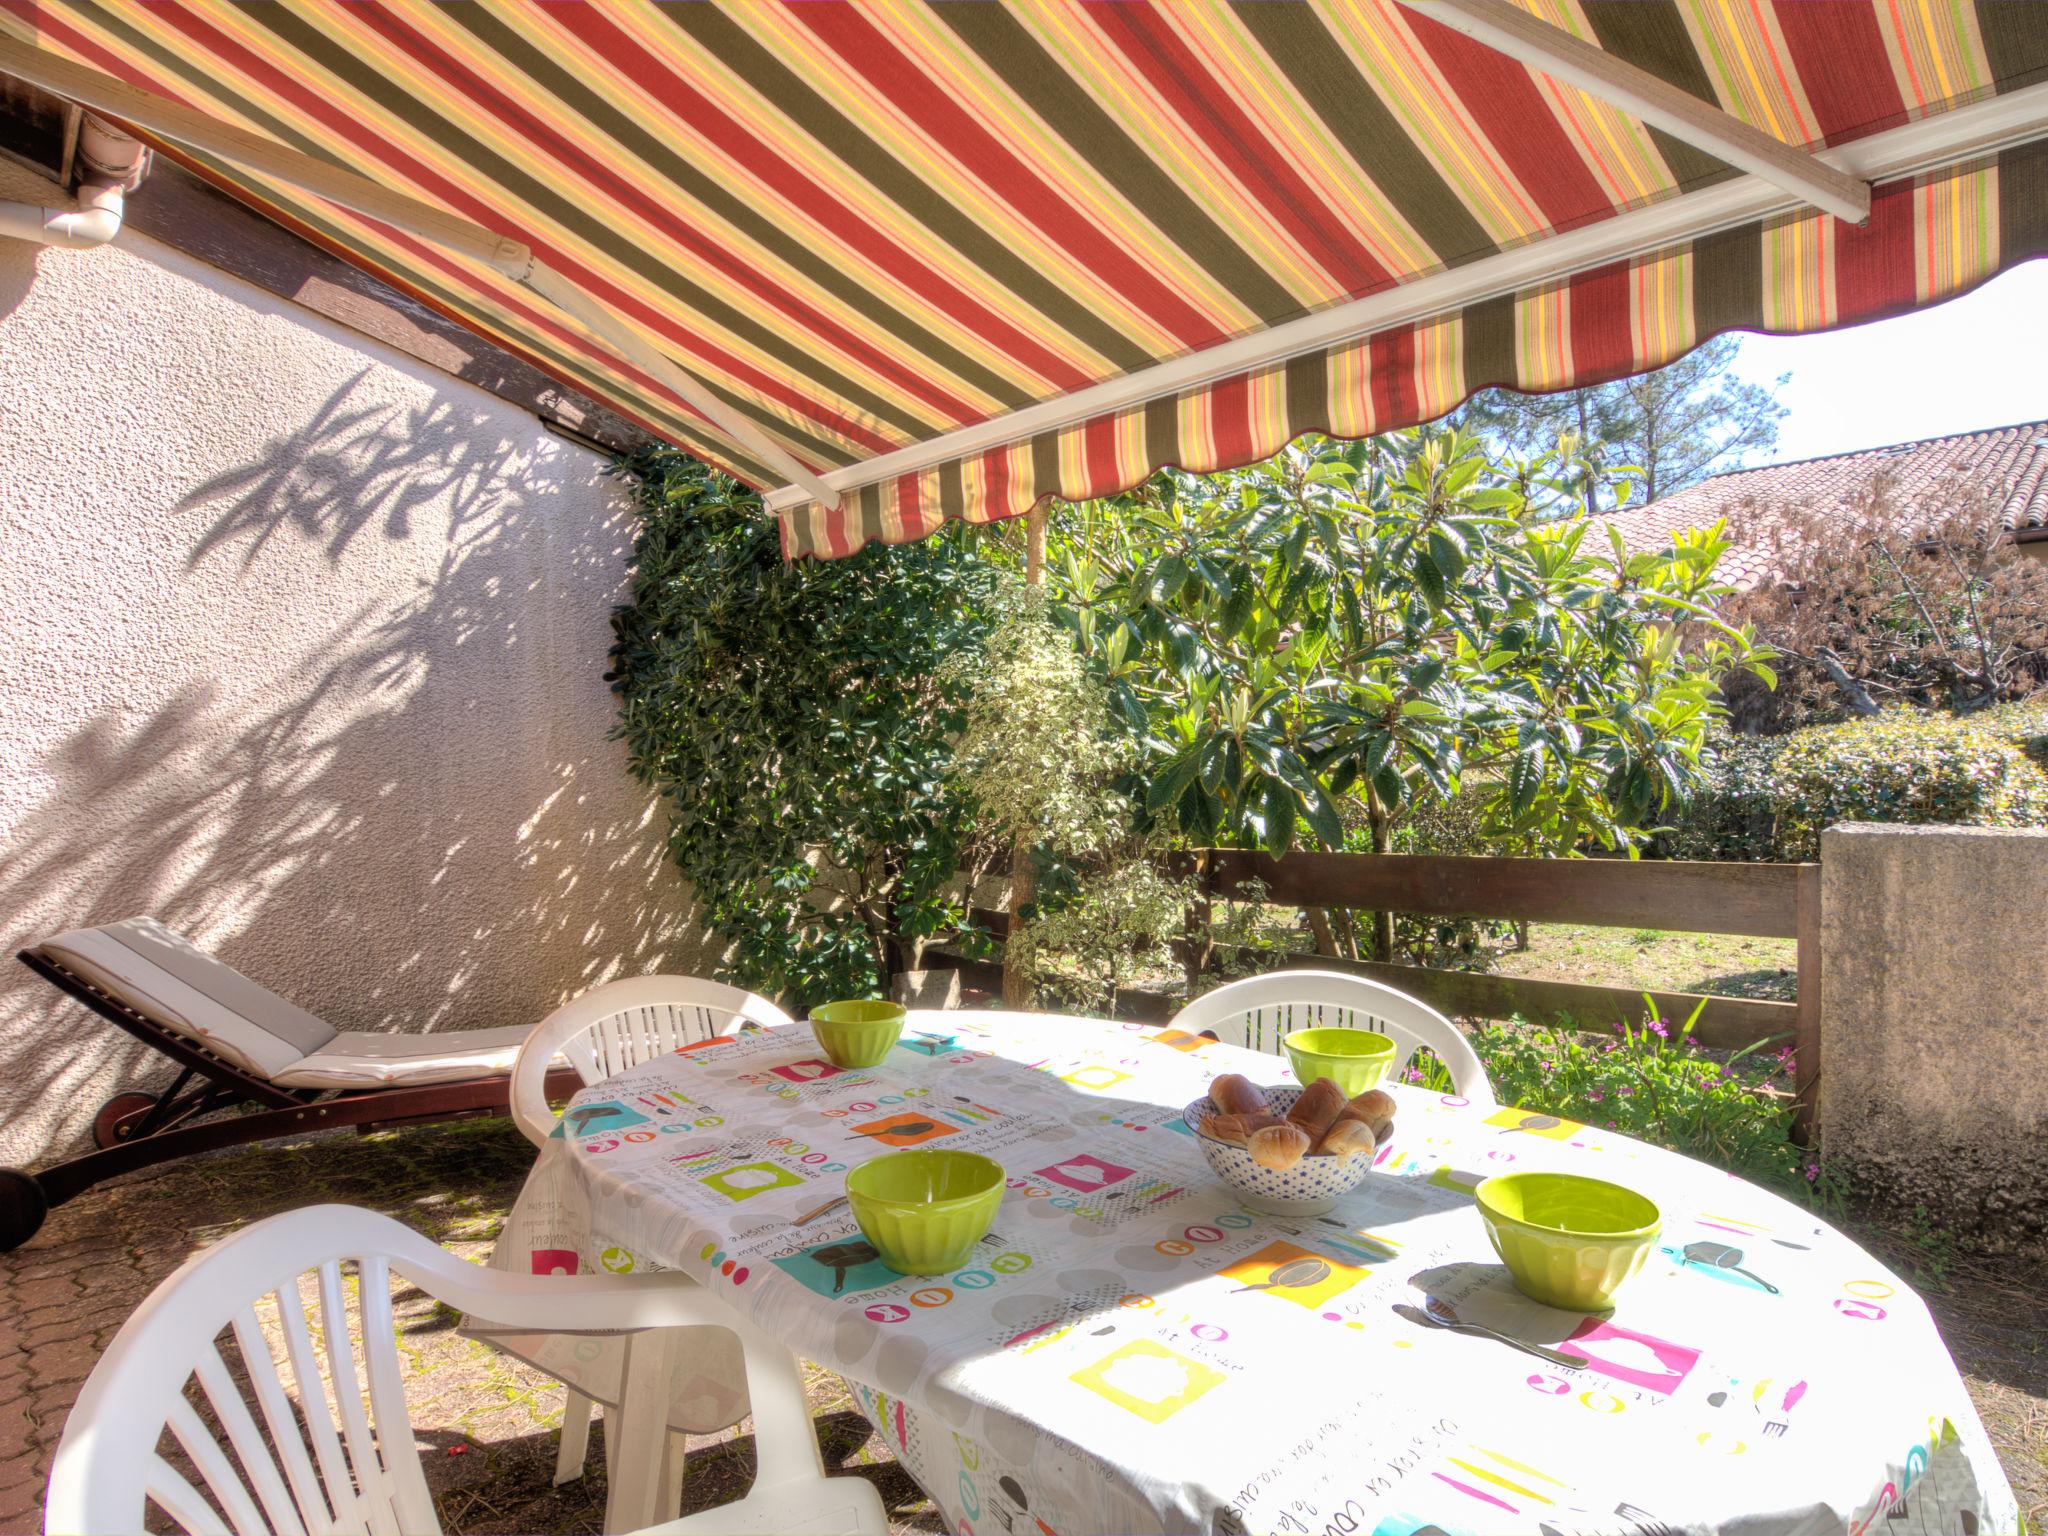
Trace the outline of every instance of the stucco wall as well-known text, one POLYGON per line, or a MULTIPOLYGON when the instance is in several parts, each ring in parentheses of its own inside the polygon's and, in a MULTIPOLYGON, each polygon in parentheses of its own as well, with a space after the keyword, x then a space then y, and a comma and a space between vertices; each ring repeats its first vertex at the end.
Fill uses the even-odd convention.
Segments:
MULTIPOLYGON (((132 233, 107 250, 67 253, 0 239, 0 925, 0 1159, 31 1161, 69 1139, 114 1088, 163 1075, 126 1036, 64 1001, 10 958, 20 945, 67 926, 154 912, 269 986, 345 1028, 418 1030, 531 1022, 584 987, 616 975, 701 967, 683 891, 661 854, 661 816, 627 771, 602 670, 631 540, 630 516, 598 460, 504 403, 132 233)), ((0 197, 41 197, 49 187, 0 166, 0 197)))
POLYGON ((2048 1252, 2048 991, 2048 977, 2034 951, 2048 902, 2048 832, 1964 827, 1851 825, 1822 834, 1822 1022, 1819 1126, 1828 1163, 1860 1189, 1908 1213, 1920 1205, 1942 1230, 1985 1250, 2048 1252))

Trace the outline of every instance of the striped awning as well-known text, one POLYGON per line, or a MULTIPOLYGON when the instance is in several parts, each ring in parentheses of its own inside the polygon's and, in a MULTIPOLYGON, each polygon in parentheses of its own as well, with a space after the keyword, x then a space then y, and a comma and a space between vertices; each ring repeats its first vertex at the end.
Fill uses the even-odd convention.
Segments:
POLYGON ((133 110, 128 119, 167 152, 287 225, 768 493, 792 555, 833 555, 928 534, 947 518, 1006 519, 1049 494, 1078 498, 1128 488, 1165 463, 1204 471, 1258 460, 1308 429, 1357 436, 1435 417, 1487 385, 1551 390, 1656 367, 1724 329, 1812 332, 1939 301, 2048 248, 2048 17, 2023 0, 1026 0, 1008 4, 748 0, 729 3, 153 3, 0 0, 0 69, 25 69, 20 43, 457 216, 531 252, 535 273, 305 188, 319 184, 133 110))

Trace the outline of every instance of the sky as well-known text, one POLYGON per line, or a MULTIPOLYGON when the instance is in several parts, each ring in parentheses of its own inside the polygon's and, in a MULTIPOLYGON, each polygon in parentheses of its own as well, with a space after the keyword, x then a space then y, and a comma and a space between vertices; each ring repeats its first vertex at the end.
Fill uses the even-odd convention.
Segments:
POLYGON ((1778 397, 1790 413, 1781 420, 1777 449, 1752 463, 1795 460, 2033 420, 2048 420, 2048 260, 2023 264, 1962 298, 1899 318, 1817 335, 1786 337, 1745 336, 1735 371, 1767 387, 1783 372, 1792 375, 1778 397))

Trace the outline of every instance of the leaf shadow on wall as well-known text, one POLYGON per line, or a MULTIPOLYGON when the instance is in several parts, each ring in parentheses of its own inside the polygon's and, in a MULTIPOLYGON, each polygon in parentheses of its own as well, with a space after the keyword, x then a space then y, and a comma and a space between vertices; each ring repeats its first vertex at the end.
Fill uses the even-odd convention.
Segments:
MULTIPOLYGON (((610 976, 670 969, 690 926, 681 887, 663 856, 661 820, 609 736, 605 618, 616 595, 630 531, 625 500, 592 494, 598 465, 575 449, 536 455, 445 392, 416 408, 387 403, 362 387, 368 369, 332 394, 306 426, 189 492, 178 505, 197 528, 172 605, 200 586, 262 607, 263 655, 190 641, 192 613, 164 614, 194 656, 155 700, 110 700, 47 751, 39 767, 54 786, 0 849, 7 951, 69 927, 149 913, 190 934, 246 974, 346 1029, 444 1029, 532 1023, 561 1001, 610 976), (314 599, 300 615, 288 595, 307 580, 332 580, 364 594, 354 609, 314 599)), ((0 981, 0 1077, 14 1097, 0 1153, 19 1162, 75 1140, 106 1093, 165 1081, 163 1062, 16 967, 0 981)), ((224 633, 251 634, 249 615, 221 615, 224 633)))

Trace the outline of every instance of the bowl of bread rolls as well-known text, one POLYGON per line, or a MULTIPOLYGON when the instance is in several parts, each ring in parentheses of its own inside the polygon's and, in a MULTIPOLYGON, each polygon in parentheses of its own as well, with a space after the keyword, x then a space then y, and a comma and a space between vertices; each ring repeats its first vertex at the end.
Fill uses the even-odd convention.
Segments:
POLYGON ((1304 1088, 1262 1088, 1238 1074, 1226 1074, 1213 1081, 1208 1096, 1185 1107, 1183 1117, 1212 1169, 1249 1208, 1269 1214, 1314 1215, 1329 1211, 1338 1198, 1359 1184, 1375 1162, 1377 1150, 1392 1134, 1395 1101, 1376 1087, 1349 1099, 1334 1082, 1322 1079, 1304 1088))

